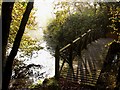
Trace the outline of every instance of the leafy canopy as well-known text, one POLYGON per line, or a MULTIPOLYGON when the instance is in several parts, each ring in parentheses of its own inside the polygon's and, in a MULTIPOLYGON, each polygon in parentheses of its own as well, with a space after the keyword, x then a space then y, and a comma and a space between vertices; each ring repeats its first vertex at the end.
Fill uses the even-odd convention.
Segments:
POLYGON ((93 5, 92 5, 89 3, 72 2, 58 2, 60 3, 56 4, 55 9, 56 13, 55 11, 56 18, 50 22, 50 23, 47 27, 47 28, 44 32, 44 38, 47 43, 48 47, 53 54, 57 45, 58 45, 59 48, 61 48, 63 47, 78 37, 84 33, 88 30, 90 29, 97 30, 103 30, 103 35, 107 27, 108 20, 109 20, 106 13, 104 9, 101 10, 100 7, 101 6, 97 3, 96 3, 93 5))
MULTIPOLYGON (((34 39, 29 36, 28 36, 27 32, 28 34, 30 30, 36 30, 38 26, 37 27, 37 22, 35 20, 35 9, 33 9, 30 14, 29 19, 27 23, 26 28, 24 34, 22 38, 22 40, 20 44, 19 50, 22 52, 24 53, 22 54, 29 55, 27 56, 31 55, 31 53, 32 51, 42 49, 42 48, 39 44, 35 44, 39 41, 36 39, 34 39)), ((14 5, 12 12, 12 21, 10 27, 10 31, 8 43, 8 48, 11 48, 15 39, 16 35, 20 25, 21 21, 27 5, 27 2, 15 2, 14 5)))

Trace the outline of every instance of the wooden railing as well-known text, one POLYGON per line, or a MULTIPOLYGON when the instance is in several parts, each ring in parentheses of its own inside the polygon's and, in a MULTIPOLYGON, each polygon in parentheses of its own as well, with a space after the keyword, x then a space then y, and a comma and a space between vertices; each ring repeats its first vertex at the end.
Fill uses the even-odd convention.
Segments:
MULTIPOLYGON (((83 66, 85 67, 79 68, 83 70, 81 71, 80 75, 77 75, 78 71, 77 73, 78 68, 76 71, 74 68, 73 61, 75 60, 73 60, 75 56, 79 56, 81 59, 81 52, 82 50, 87 48, 87 45, 96 40, 99 38, 104 37, 105 35, 101 29, 100 31, 94 30, 88 30, 87 32, 83 34, 79 37, 74 40, 70 43, 63 47, 64 48, 59 49, 59 47, 56 47, 55 56, 55 78, 58 79, 62 76, 62 77, 66 76, 61 72, 63 68, 64 66, 65 68, 65 63, 67 62, 66 70, 67 69, 69 71, 73 72, 72 73, 72 74, 68 72, 68 74, 65 69, 64 67, 65 74, 67 73, 66 77, 67 76, 72 77, 70 78, 66 78, 69 79, 74 79, 74 81, 79 79, 77 78, 81 78, 81 81, 79 82, 83 82, 83 81, 87 83, 92 82, 94 83, 94 80, 97 78, 93 79, 95 78, 91 76, 88 76, 88 70, 86 68, 88 67, 85 65, 83 66), (82 76, 86 77, 86 80, 84 77, 82 80, 82 76), (87 77, 89 77, 89 80, 87 80, 87 77), (69 70, 68 69, 69 67, 69 70), (76 75, 78 76, 75 76, 76 75), (90 80, 92 81, 89 81, 90 80)), ((95 74, 96 76, 96 71, 97 70, 93 69, 94 74, 93 72, 92 75, 95 74)))

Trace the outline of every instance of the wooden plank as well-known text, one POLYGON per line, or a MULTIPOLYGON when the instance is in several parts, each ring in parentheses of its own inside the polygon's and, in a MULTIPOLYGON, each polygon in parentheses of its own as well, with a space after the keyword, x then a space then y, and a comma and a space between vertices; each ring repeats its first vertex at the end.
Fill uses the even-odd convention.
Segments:
MULTIPOLYGON (((83 37, 88 33, 92 31, 92 30, 89 29, 86 33, 82 34, 81 36, 74 40, 73 41, 72 43, 75 43, 81 39, 81 37, 83 37)), ((58 51, 61 52, 67 48, 71 46, 70 42, 69 44, 68 44, 58 51)))

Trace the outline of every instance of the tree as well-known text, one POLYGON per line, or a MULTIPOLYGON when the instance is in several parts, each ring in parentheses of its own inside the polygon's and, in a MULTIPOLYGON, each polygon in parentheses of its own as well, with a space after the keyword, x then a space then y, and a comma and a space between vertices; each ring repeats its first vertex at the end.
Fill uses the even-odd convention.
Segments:
MULTIPOLYGON (((41 49, 40 45, 35 44, 39 41, 36 39, 31 38, 28 34, 28 32, 32 30, 36 30, 38 28, 37 23, 35 20, 35 15, 34 17, 35 11, 35 9, 33 8, 30 14, 28 21, 26 25, 24 34, 21 41, 19 49, 21 49, 18 51, 24 54, 23 56, 30 56, 32 51, 34 50, 38 50, 41 49)), ((10 50, 8 49, 12 48, 13 43, 15 39, 15 37, 19 28, 21 20, 23 16, 23 14, 25 11, 26 5, 27 7, 27 2, 15 2, 14 5, 12 12, 12 19, 10 27, 10 33, 9 35, 7 49, 10 50)))
MULTIPOLYGON (((35 20, 35 15, 34 17, 35 11, 35 9, 33 9, 30 14, 28 21, 26 25, 25 31, 23 36, 22 39, 21 44, 20 42, 19 52, 21 52, 21 55, 18 57, 22 57, 27 56, 27 57, 32 55, 32 51, 35 50, 39 50, 43 48, 39 45, 41 44, 37 44, 38 40, 36 39, 31 38, 29 35, 26 34, 31 30, 36 30, 37 28, 37 22, 35 20)), ((15 39, 15 37, 19 28, 21 20, 23 16, 23 14, 25 11, 26 5, 27 7, 27 2, 15 2, 12 10, 10 29, 8 36, 9 37, 8 40, 6 50, 5 52, 7 52, 7 54, 3 56, 7 57, 5 56, 9 55, 9 51, 11 50, 13 43, 15 39)), ((4 59, 3 64, 4 66, 6 61, 4 59)), ((3 47, 4 49, 5 44, 3 47)), ((4 37, 3 40, 5 40, 4 37)), ((4 33, 3 35, 5 36, 4 33)))
POLYGON ((47 28, 44 32, 44 38, 47 43, 48 48, 50 49, 53 54, 57 45, 58 45, 59 48, 61 48, 63 47, 77 38, 84 33, 90 29, 96 30, 101 31, 99 30, 103 30, 103 34, 106 33, 105 30, 107 26, 108 19, 105 15, 107 14, 103 12, 105 11, 100 12, 99 8, 100 7, 96 8, 92 5, 89 4, 91 3, 83 3, 77 2, 79 3, 73 2, 62 2, 57 4, 57 10, 55 14, 56 16, 56 18, 51 22, 50 23, 47 28), (72 9, 69 8, 71 7, 72 9))
MULTIPOLYGON (((7 3, 3 2, 2 5, 2 27, 4 31, 2 33, 2 37, 3 35, 2 40, 2 57, 3 61, 2 59, 3 64, 2 64, 4 68, 4 65, 6 64, 4 64, 6 60, 6 51, 9 34, 10 28, 11 19, 13 18, 11 18, 12 10, 14 3, 13 2, 9 3, 7 3), (4 9, 3 10, 3 8, 4 8, 4 9), (7 11, 9 12, 6 12, 7 11)), ((4 70, 3 69, 3 71, 4 71, 4 70)))
POLYGON ((104 62, 100 75, 98 79, 97 85, 104 86, 100 88, 106 89, 105 88, 111 89, 110 88, 114 89, 115 87, 115 90, 118 90, 120 86, 120 78, 119 80, 120 74, 119 75, 120 66, 119 61, 120 57, 119 59, 120 54, 119 56, 120 50, 120 43, 119 39, 120 41, 119 35, 120 37, 120 29, 119 25, 120 27, 119 23, 120 17, 119 19, 120 5, 119 7, 120 2, 113 2, 109 3, 105 3, 104 5, 107 10, 107 15, 109 19, 108 30, 107 36, 114 39, 114 42, 111 42, 110 46, 109 47, 108 53, 106 57, 106 60, 104 62), (110 78, 113 78, 113 82, 112 80, 107 80, 110 78), (110 82, 112 81, 112 85, 110 82), (106 80, 103 79, 106 78, 106 80), (114 84, 115 83, 117 84, 114 84))
MULTIPOLYGON (((104 89, 108 88, 106 89, 113 89, 116 88, 114 87, 119 88, 120 81, 119 76, 118 72, 119 74, 120 61, 119 63, 120 57, 120 53, 119 55, 120 51, 120 43, 116 42, 112 42, 110 46, 109 47, 108 52, 106 56, 106 60, 105 58, 104 63, 99 77, 97 83, 98 88, 104 89)), ((116 89, 114 90, 119 90, 117 89, 116 89)))
MULTIPOLYGON (((7 90, 8 88, 8 87, 12 73, 12 66, 13 62, 18 50, 21 40, 22 37, 25 30, 25 27, 29 17, 29 15, 33 7, 33 2, 28 2, 25 13, 24 13, 20 26, 15 39, 12 49, 9 56, 8 56, 5 67, 3 74, 3 84, 2 88, 3 90, 7 90)), ((3 14, 6 14, 6 12, 3 12, 3 14)), ((3 11, 3 6, 2 7, 2 11, 3 11)), ((11 8, 11 7, 8 7, 8 9, 11 8)), ((8 4, 3 5, 6 6, 8 4)), ((7 23, 10 24, 10 23, 11 22, 7 23)), ((10 29, 7 30, 10 31, 10 29)), ((7 7, 4 7, 4 9, 5 8, 7 7)), ((3 19, 4 20, 6 17, 3 19)), ((11 2, 10 5, 11 6, 11 2)), ((11 15, 11 12, 10 13, 11 15)))

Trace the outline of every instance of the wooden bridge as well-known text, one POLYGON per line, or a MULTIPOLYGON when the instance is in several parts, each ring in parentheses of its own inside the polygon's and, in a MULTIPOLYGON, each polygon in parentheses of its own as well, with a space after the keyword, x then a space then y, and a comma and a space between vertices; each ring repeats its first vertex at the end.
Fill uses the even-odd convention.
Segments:
POLYGON ((57 48, 59 47, 56 48, 55 57, 56 61, 55 62, 55 75, 56 79, 64 78, 66 80, 72 82, 76 82, 80 84, 95 86, 98 78, 100 74, 101 68, 102 70, 103 63, 105 59, 107 53, 108 47, 105 46, 112 41, 114 40, 110 38, 105 38, 105 35, 101 29, 101 31, 89 30, 87 32, 83 34, 79 37, 61 49, 57 48))

